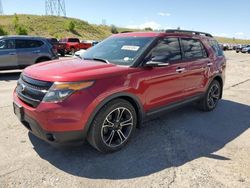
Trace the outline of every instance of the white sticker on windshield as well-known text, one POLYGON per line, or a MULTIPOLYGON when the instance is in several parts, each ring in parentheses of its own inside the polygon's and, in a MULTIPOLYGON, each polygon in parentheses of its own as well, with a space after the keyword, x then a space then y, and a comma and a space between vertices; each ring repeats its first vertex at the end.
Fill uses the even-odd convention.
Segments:
POLYGON ((124 46, 123 45, 121 49, 124 50, 134 51, 138 51, 140 47, 139 46, 135 46, 125 45, 124 46))

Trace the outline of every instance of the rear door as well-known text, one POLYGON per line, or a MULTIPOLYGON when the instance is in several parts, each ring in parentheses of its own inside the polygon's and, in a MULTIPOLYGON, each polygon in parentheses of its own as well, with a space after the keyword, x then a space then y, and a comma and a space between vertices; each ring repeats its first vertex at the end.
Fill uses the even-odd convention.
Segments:
POLYGON ((12 39, 0 39, 0 69, 14 68, 17 67, 17 56, 15 48, 15 41, 12 39))
POLYGON ((168 65, 161 67, 155 67, 151 69, 145 71, 143 77, 149 78, 145 81, 146 89, 146 109, 150 110, 162 107, 168 104, 182 100, 183 100, 184 95, 183 91, 185 86, 185 80, 183 79, 186 73, 186 63, 182 61, 182 58, 179 40, 178 38, 170 37, 171 38, 166 38, 162 41, 154 48, 150 54, 150 58, 148 59, 153 59, 153 61, 162 62, 168 65))
POLYGON ((187 69, 187 73, 185 77, 186 82, 184 92, 185 92, 185 96, 194 96, 202 93, 206 84, 208 80, 209 72, 212 65, 212 61, 210 60, 208 56, 208 52, 206 51, 204 46, 199 39, 191 38, 181 38, 182 49, 183 53, 183 59, 187 64, 188 65, 187 69))
POLYGON ((18 64, 21 66, 26 66, 34 64, 39 57, 40 57, 42 53, 41 50, 41 46, 45 45, 44 44, 43 42, 39 40, 27 39, 16 39, 16 48, 18 64))

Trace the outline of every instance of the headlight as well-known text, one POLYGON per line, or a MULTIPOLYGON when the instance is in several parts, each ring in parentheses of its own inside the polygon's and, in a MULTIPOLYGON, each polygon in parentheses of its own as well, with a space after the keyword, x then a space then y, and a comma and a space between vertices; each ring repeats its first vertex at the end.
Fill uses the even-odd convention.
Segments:
POLYGON ((43 100, 45 102, 58 102, 62 101, 68 97, 72 94, 77 91, 91 87, 94 83, 94 81, 88 81, 86 82, 55 82, 52 86, 48 91, 45 96, 43 100))

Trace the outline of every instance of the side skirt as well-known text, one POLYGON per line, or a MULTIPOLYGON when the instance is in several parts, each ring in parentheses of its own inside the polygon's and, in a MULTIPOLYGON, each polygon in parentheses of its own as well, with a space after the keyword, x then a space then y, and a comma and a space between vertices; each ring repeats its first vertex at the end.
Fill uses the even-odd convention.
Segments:
POLYGON ((146 117, 145 119, 146 121, 154 118, 170 111, 172 111, 179 108, 194 102, 198 101, 204 97, 204 94, 202 94, 180 101, 169 104, 163 107, 148 111, 147 113, 146 111, 146 117))

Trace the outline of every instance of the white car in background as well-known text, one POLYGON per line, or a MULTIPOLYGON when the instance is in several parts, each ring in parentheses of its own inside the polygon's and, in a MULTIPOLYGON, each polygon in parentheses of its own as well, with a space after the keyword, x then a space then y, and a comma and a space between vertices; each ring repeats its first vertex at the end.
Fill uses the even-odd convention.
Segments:
POLYGON ((80 50, 76 52, 75 51, 74 57, 82 58, 80 57, 87 51, 83 49, 82 49, 80 50))

